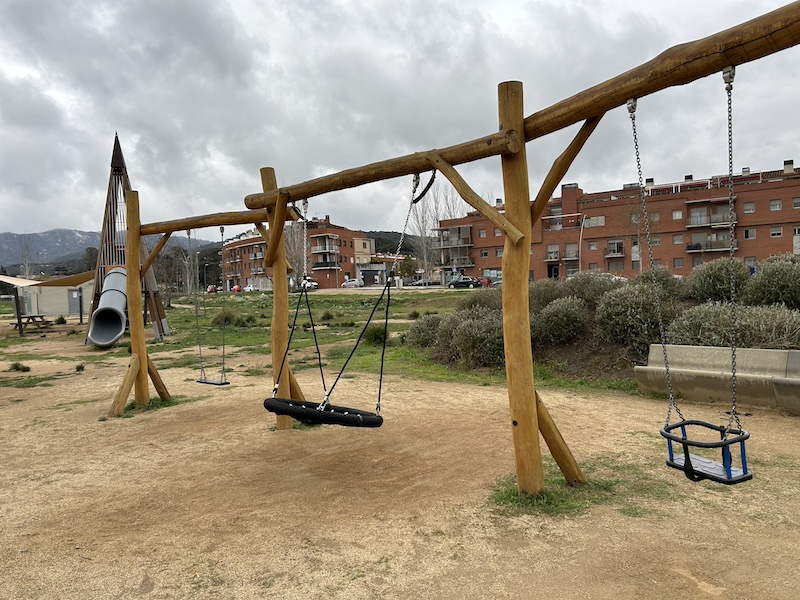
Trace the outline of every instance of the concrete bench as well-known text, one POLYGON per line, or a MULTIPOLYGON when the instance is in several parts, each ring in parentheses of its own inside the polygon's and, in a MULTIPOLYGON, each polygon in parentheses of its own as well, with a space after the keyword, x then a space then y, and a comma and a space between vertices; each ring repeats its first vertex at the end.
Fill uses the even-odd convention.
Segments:
MULTIPOLYGON (((737 350, 737 404, 778 408, 800 416, 800 351, 741 348, 737 350)), ((731 403, 732 394, 731 375, 731 349, 727 347, 668 345, 667 350, 672 386, 675 394, 687 400, 731 403)), ((650 346, 647 366, 637 366, 634 370, 640 392, 668 394, 662 347, 659 343, 650 346)))

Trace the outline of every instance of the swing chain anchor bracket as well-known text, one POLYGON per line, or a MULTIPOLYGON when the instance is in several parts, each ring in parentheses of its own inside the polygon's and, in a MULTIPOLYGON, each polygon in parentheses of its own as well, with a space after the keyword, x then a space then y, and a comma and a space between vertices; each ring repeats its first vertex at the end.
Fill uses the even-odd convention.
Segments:
POLYGON ((632 98, 627 101, 627 108, 629 113, 631 114, 635 114, 637 107, 637 100, 636 98, 632 98))
POLYGON ((731 90, 735 76, 735 66, 731 65, 724 68, 722 72, 724 82, 725 82, 727 90, 731 90))

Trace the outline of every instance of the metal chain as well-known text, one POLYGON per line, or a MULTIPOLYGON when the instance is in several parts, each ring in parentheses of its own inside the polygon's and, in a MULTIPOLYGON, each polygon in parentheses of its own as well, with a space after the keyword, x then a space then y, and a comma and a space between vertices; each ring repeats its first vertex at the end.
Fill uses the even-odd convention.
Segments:
MULTIPOLYGON (((221 384, 226 382, 225 357, 225 351, 226 347, 225 342, 225 336, 228 318, 225 314, 226 302, 224 293, 223 295, 222 306, 222 310, 224 317, 222 327, 222 354, 221 359, 220 380, 221 384)), ((224 226, 220 226, 221 244, 221 250, 224 250, 224 226)))
POLYGON ((420 183, 420 177, 418 173, 414 173, 411 196, 411 200, 409 203, 409 207, 395 254, 395 259, 392 265, 392 271, 397 272, 399 265, 399 258, 402 247, 410 218, 414 205, 415 195, 420 183))
POLYGON ((303 218, 303 281, 305 281, 307 277, 308 264, 308 248, 307 225, 308 202, 307 198, 302 200, 303 218))
POLYGON ((195 318, 196 328, 198 343, 198 348, 200 367, 200 379, 205 381, 206 377, 204 366, 204 361, 202 351, 202 341, 201 330, 199 322, 199 301, 198 297, 199 283, 199 260, 197 246, 196 233, 195 235, 194 244, 192 244, 191 230, 187 230, 187 236, 189 239, 189 246, 191 251, 195 258, 193 266, 195 270, 197 283, 194 296, 195 318))
POLYGON ((730 269, 730 294, 731 332, 730 337, 731 357, 732 402, 725 438, 735 421, 738 429, 742 429, 736 406, 737 396, 737 357, 738 335, 737 310, 737 296, 735 270, 735 198, 733 186, 733 126, 732 95, 733 83, 735 75, 735 66, 728 66, 723 71, 723 78, 727 95, 728 154, 728 166, 729 170, 728 179, 729 239, 730 245, 729 249, 730 269))
POLYGON ((644 220, 648 252, 648 257, 651 275, 662 350, 665 369, 665 373, 669 398, 669 406, 665 426, 670 424, 671 415, 673 410, 677 413, 681 420, 685 420, 676 401, 672 384, 667 349, 667 338, 662 309, 660 287, 653 264, 653 256, 651 230, 646 198, 646 189, 644 185, 635 116, 637 105, 637 98, 631 98, 627 103, 632 129, 635 152, 643 220, 644 220))

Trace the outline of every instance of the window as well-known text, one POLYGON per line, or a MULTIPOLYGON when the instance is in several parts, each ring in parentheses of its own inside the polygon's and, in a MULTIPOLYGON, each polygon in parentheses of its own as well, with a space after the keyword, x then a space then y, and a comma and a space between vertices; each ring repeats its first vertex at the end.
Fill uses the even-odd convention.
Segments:
POLYGON ((595 271, 599 270, 599 268, 598 263, 589 263, 589 270, 591 271, 595 271))
POLYGON ((757 265, 757 261, 756 257, 745 257, 744 261, 746 265, 750 267, 754 267, 757 265))
POLYGON ((672 219, 673 220, 682 220, 683 218, 683 214, 682 209, 675 209, 671 211, 672 219))
POLYGON ((793 229, 793 235, 800 235, 800 227, 796 226, 793 229))
POLYGON ((494 236, 497 237, 501 236, 502 234, 501 230, 498 228, 494 228, 494 236))
POLYGON ((651 245, 654 246, 660 246, 661 244, 661 237, 657 235, 653 235, 652 237, 651 235, 651 245))
POLYGON ((748 214, 756 213, 755 212, 755 202, 744 202, 743 205, 743 213, 748 214))
POLYGON ((483 258, 488 258, 489 252, 488 254, 488 250, 480 250, 480 257, 483 258))
POLYGON ((782 208, 782 201, 779 199, 774 199, 769 201, 770 212, 771 211, 780 211, 782 208))
POLYGON ((503 248, 497 248, 495 251, 495 256, 498 257, 502 257, 503 255, 503 248))
POLYGON ((792 203, 793 209, 799 209, 800 207, 800 198, 793 198, 792 203))
POLYGON ((777 238, 782 237, 782 226, 773 226, 771 227, 770 228, 770 237, 773 238, 777 238))
POLYGON ((596 250, 598 249, 598 245, 597 241, 591 241, 589 242, 588 243, 588 250, 596 250))
POLYGON ((624 269, 624 261, 620 260, 616 261, 608 261, 608 272, 622 272, 624 269))
POLYGON ((683 234, 673 234, 672 238, 673 244, 678 245, 683 244, 683 234))
POLYGON ((649 213, 649 217, 651 222, 660 222, 660 212, 657 211, 649 213))
POLYGON ((631 217, 631 223, 636 224, 640 223, 640 216, 638 213, 634 213, 630 215, 631 217))
POLYGON ((641 261, 639 260, 636 260, 632 261, 632 269, 635 270, 640 270, 641 266, 641 261))
POLYGON ((570 262, 566 263, 566 276, 569 277, 577 273, 578 271, 578 263, 573 261, 574 262, 570 262))
POLYGON ((692 257, 692 264, 693 268, 702 265, 704 261, 702 255, 697 255, 692 257))
POLYGON ((655 268, 655 266, 659 266, 663 263, 661 263, 661 259, 658 259, 654 258, 652 262, 652 264, 655 268))
POLYGON ((485 229, 481 229, 480 231, 479 229, 479 238, 486 238, 486 231, 485 229))
POLYGON ((589 217, 584 219, 584 228, 605 226, 605 216, 598 216, 594 217, 589 217))
POLYGON ((754 229, 745 229, 744 232, 744 239, 756 239, 756 230, 754 229))
POLYGON ((684 266, 684 258, 680 257, 675 257, 677 258, 673 258, 673 268, 683 268, 684 266))

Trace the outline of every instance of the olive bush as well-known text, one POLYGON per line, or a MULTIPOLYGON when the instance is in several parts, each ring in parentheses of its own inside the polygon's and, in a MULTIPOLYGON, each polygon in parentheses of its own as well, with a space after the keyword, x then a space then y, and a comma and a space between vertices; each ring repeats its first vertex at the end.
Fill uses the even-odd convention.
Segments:
POLYGON ((552 301, 558 298, 570 295, 565 282, 561 280, 551 279, 544 279, 535 282, 529 286, 529 306, 531 311, 536 312, 540 311, 552 301))
MULTIPOLYGON (((737 346, 755 348, 800 349, 800 311, 789 309, 780 305, 769 306, 736 306, 737 346)), ((730 303, 711 302, 696 306, 683 312, 670 325, 668 331, 668 339, 670 343, 691 345, 724 346, 730 345, 732 327, 730 303)))
POLYGON ((660 297, 676 300, 682 300, 690 297, 690 288, 689 284, 686 280, 676 277, 672 273, 666 266, 659 265, 644 270, 631 282, 635 285, 653 285, 654 277, 659 289, 659 293, 660 297))
POLYGON ((466 295, 458 304, 458 309, 469 309, 473 307, 483 307, 495 310, 502 310, 502 297, 500 288, 484 288, 466 295))
POLYGON ((503 366, 505 362, 503 339, 502 312, 480 307, 475 309, 461 312, 463 318, 454 330, 453 344, 457 351, 458 363, 467 368, 485 367, 498 368, 503 366))
POLYGON ((567 279, 564 285, 566 295, 576 297, 585 301, 588 307, 595 308, 604 294, 607 292, 628 284, 620 278, 615 278, 606 273, 598 271, 582 271, 567 279))
MULTIPOLYGON (((628 285, 606 293, 597 308, 596 319, 602 338, 606 341, 627 346, 635 359, 640 360, 646 357, 650 344, 660 341, 660 329, 655 295, 652 286, 642 283, 638 285, 628 285)), ((665 326, 674 318, 677 312, 677 305, 669 299, 663 298, 660 303, 662 315, 665 326)))
POLYGON ((715 301, 731 301, 731 269, 733 269, 734 286, 738 297, 750 278, 750 269, 742 260, 727 258, 718 259, 695 267, 689 279, 691 297, 700 302, 715 301))
POLYGON ((742 301, 747 304, 760 305, 782 304, 791 309, 800 309, 800 256, 788 255, 780 255, 771 257, 764 261, 757 272, 750 279, 742 295, 742 301))
POLYGON ((436 342, 438 328, 443 316, 437 314, 429 314, 418 318, 411 326, 404 338, 406 344, 417 347, 432 347, 436 342))
POLYGON ((573 295, 553 300, 539 313, 533 315, 531 319, 531 337, 533 343, 551 343, 555 344, 568 342, 587 331, 591 324, 591 316, 586 301, 573 295))

